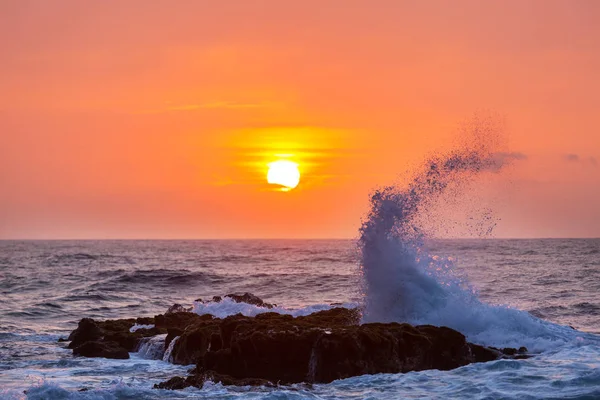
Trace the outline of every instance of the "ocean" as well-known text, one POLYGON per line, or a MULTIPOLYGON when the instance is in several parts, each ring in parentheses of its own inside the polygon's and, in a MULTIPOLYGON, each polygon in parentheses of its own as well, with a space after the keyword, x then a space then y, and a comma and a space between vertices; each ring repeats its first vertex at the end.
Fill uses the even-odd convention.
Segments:
POLYGON ((422 398, 525 399, 600 399, 600 239, 478 240, 426 240, 419 244, 419 261, 410 263, 390 256, 382 246, 372 249, 363 229, 362 240, 109 241, 0 241, 0 399, 177 399, 198 398, 231 399, 379 399, 422 398), (129 360, 77 358, 57 339, 67 337, 81 318, 108 319, 157 315, 176 302, 221 316, 242 312, 250 316, 262 311, 253 306, 227 302, 211 305, 210 311, 194 300, 236 292, 250 292, 278 306, 278 311, 299 314, 325 308, 336 302, 348 307, 364 305, 364 320, 395 320, 446 325, 463 332, 471 342, 499 346, 527 346, 534 357, 524 360, 502 360, 465 366, 451 371, 430 371, 353 377, 328 384, 300 384, 275 388, 255 387, 230 387, 208 383, 204 388, 173 391, 152 389, 154 384, 176 375, 185 375, 189 367, 170 364, 147 353, 132 353, 129 360))

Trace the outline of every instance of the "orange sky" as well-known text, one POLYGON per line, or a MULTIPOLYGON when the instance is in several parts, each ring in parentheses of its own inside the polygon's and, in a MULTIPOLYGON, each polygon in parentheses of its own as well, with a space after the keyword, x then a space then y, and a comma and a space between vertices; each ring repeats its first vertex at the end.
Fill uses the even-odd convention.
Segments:
POLYGON ((403 171, 433 153, 450 148, 458 124, 484 109, 506 120, 507 139, 502 150, 524 155, 508 171, 489 179, 477 195, 494 206, 501 220, 496 232, 499 237, 600 237, 600 24, 599 1, 405 1, 397 0, 211 1, 81 1, 9 0, 0 4, 0 238, 162 238, 353 237, 366 210, 369 190, 395 180, 403 171), (266 164, 281 154, 293 154, 303 178, 299 187, 283 194, 266 185, 266 164))

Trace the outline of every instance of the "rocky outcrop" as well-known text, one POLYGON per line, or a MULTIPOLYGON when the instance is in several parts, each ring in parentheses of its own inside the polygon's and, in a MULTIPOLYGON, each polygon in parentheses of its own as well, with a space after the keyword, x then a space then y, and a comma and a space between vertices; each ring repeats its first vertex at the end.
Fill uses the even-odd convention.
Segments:
MULTIPOLYGON (((228 298, 238 303, 244 303, 254 305, 260 307, 271 309, 277 306, 275 304, 267 303, 257 296, 256 296, 251 293, 246 292, 242 294, 238 293, 234 294, 228 294, 223 297, 228 298)), ((220 296, 213 296, 211 300, 196 299, 196 302, 203 303, 219 303, 224 299, 220 296)), ((177 304, 173 306, 181 306, 177 304)))
POLYGON ((154 323, 154 318, 125 319, 119 320, 96 321, 89 318, 84 318, 79 323, 77 328, 70 335, 66 341, 70 341, 68 348, 73 349, 73 354, 88 357, 100 357, 120 359, 125 359, 129 358, 129 352, 135 351, 141 338, 153 336, 166 332, 166 328, 160 328, 156 327, 148 329, 140 329, 130 333, 130 329, 134 324, 145 325, 150 325, 154 323))
MULTIPOLYGON (((298 317, 270 312, 247 318, 240 314, 221 319, 208 315, 201 316, 173 307, 171 312, 149 319, 105 321, 99 322, 89 319, 81 320, 78 327, 69 337, 74 355, 93 357, 128 358, 128 351, 134 351, 143 337, 166 333, 165 348, 171 346, 170 357, 173 363, 196 366, 188 377, 176 377, 155 386, 159 388, 179 389, 189 386, 201 387, 207 379, 224 384, 251 385, 289 384, 302 382, 323 383, 363 374, 398 373, 431 369, 448 370, 476 362, 484 362, 502 358, 527 358, 526 349, 497 349, 468 343, 462 334, 447 327, 423 326, 395 323, 384 323, 359 324, 359 313, 357 309, 336 308, 298 317), (154 324, 154 328, 129 331, 134 323, 154 324)), ((250 294, 243 294, 242 298, 255 303, 269 304, 250 294)))
POLYGON ((124 348, 119 345, 119 343, 112 341, 87 341, 73 349, 73 354, 78 356, 91 357, 100 357, 116 359, 129 359, 129 352, 124 348))
POLYGON ((225 384, 249 379, 283 384, 302 382, 326 383, 335 380, 363 374, 394 373, 431 369, 448 370, 475 362, 485 362, 508 356, 514 349, 507 352, 468 343, 462 334, 447 327, 415 326, 395 323, 358 325, 358 311, 342 308, 337 308, 301 317, 295 317, 273 313, 260 314, 254 318, 237 315, 220 320, 214 319, 196 323, 185 330, 175 344, 172 355, 174 362, 182 364, 196 363, 195 374, 187 379, 164 382, 161 387, 178 387, 183 384, 199 386, 207 376, 212 380, 217 379, 225 384))

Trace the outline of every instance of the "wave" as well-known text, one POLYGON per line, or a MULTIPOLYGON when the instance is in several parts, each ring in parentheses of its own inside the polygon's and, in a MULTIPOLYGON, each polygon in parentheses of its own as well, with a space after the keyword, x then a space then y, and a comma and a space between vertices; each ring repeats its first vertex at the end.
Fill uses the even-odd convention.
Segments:
POLYGON ((107 294, 99 293, 87 293, 83 294, 75 294, 64 296, 58 299, 59 301, 64 302, 94 301, 117 301, 124 300, 125 297, 107 294))
POLYGON ((93 264, 98 263, 113 265, 133 265, 137 263, 134 260, 128 257, 108 254, 92 254, 79 252, 77 253, 70 253, 54 255, 46 259, 45 262, 46 266, 54 267, 55 266, 89 266, 93 264))
MULTIPOLYGON (((542 350, 560 343, 575 340, 577 336, 571 328, 557 325, 539 319, 526 312, 508 307, 488 305, 479 300, 476 291, 465 278, 454 273, 454 260, 429 254, 424 242, 430 235, 428 230, 422 227, 422 221, 431 222, 428 213, 447 192, 455 193, 479 174, 498 172, 502 167, 491 150, 484 146, 476 149, 453 152, 446 156, 432 158, 406 187, 385 187, 374 192, 370 201, 370 210, 360 229, 361 269, 363 293, 363 322, 407 322, 413 324, 429 324, 453 328, 465 334, 470 341, 490 345, 513 347, 528 346, 532 350, 542 350)), ((483 223, 489 223, 491 228, 482 230, 489 233, 493 227, 493 219, 488 215, 483 223)))
POLYGON ((218 318, 225 318, 232 315, 239 314, 246 316, 252 317, 262 313, 273 312, 295 316, 304 316, 319 311, 327 310, 336 307, 356 308, 359 304, 355 303, 331 304, 320 304, 312 305, 300 308, 288 308, 276 306, 272 308, 262 307, 246 303, 239 303, 229 298, 225 297, 219 302, 208 302, 204 303, 198 301, 194 302, 192 311, 200 315, 210 314, 218 318))
POLYGON ((573 309, 574 308, 578 311, 576 312, 582 313, 586 315, 600 315, 600 304, 596 304, 587 302, 581 302, 583 303, 578 303, 573 305, 573 309))
POLYGON ((221 275, 197 271, 191 271, 187 269, 163 269, 143 269, 119 273, 105 281, 96 283, 92 286, 102 288, 117 284, 131 285, 137 285, 141 284, 150 286, 154 285, 163 286, 188 286, 194 283, 217 283, 223 279, 221 275))

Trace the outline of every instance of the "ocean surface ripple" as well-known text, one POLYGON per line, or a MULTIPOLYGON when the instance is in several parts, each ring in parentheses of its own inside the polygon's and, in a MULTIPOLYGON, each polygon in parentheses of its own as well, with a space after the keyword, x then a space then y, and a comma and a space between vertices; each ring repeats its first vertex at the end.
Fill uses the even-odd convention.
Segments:
MULTIPOLYGON (((60 337, 66 337, 83 316, 104 319, 162 314, 174 302, 197 307, 197 312, 207 312, 194 300, 232 292, 252 292, 275 304, 284 312, 305 313, 333 303, 359 304, 364 300, 358 266, 361 262, 360 248, 352 240, 193 241, 0 241, 0 398, 15 399, 74 398, 97 399, 139 398, 310 398, 317 399, 358 398, 478 398, 519 399, 560 398, 589 399, 600 398, 600 253, 600 239, 489 240, 428 240, 423 243, 431 260, 443 261, 459 281, 447 282, 469 292, 469 318, 491 324, 486 335, 469 332, 467 324, 462 326, 471 340, 501 344, 505 338, 531 346, 538 354, 530 360, 507 360, 471 365, 449 372, 431 371, 404 374, 361 376, 324 385, 296 385, 279 388, 235 388, 208 384, 204 389, 169 392, 151 389, 153 384, 177 374, 185 374, 188 368, 152 358, 146 353, 132 353, 132 360, 115 360, 72 358, 71 352, 55 342, 60 337), (556 333, 554 340, 533 329, 534 325, 556 333), (494 323, 502 309, 500 322, 494 323)), ((404 308, 402 316, 392 307, 385 319, 416 318, 411 322, 435 322, 435 318, 451 325, 459 316, 442 312, 422 313, 420 321, 404 308)), ((221 309, 209 310, 220 315, 257 310, 236 308, 224 301, 221 309)), ((457 295, 441 291, 442 298, 457 295)), ((426 304, 437 304, 434 298, 426 304)))

